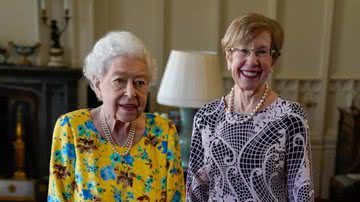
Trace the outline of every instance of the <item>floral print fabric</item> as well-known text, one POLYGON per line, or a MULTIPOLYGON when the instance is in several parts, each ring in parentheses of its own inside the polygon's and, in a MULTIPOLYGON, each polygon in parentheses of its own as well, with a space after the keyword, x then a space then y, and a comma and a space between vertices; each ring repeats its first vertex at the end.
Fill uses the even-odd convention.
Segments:
MULTIPOLYGON (((95 127, 92 120, 88 109, 83 109, 66 114, 60 117, 57 122, 54 130, 50 166, 50 176, 48 197, 48 201, 184 201, 185 195, 184 180, 180 157, 180 150, 177 131, 174 124, 163 117, 147 113, 146 116, 146 125, 144 135, 130 150, 126 156, 121 156, 113 151, 111 144, 102 137, 95 127)), ((123 152, 125 148, 118 146, 114 146, 118 151, 123 152)))

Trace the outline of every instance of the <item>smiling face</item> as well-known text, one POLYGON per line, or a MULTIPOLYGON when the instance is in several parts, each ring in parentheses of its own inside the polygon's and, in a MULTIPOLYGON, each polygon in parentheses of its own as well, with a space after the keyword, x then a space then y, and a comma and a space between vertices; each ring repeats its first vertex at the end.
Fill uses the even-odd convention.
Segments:
POLYGON ((262 86, 266 81, 271 71, 273 60, 270 53, 271 47, 271 34, 267 31, 261 31, 249 44, 237 46, 232 49, 226 51, 226 57, 227 63, 231 71, 232 77, 235 82, 241 89, 246 90, 255 90, 262 86))
POLYGON ((102 98, 103 106, 105 109, 106 117, 111 118, 114 120, 119 120, 123 122, 129 122, 134 120, 141 115, 145 108, 147 100, 148 88, 149 81, 147 65, 143 60, 137 58, 124 56, 117 56, 111 60, 109 68, 105 76, 99 81, 95 82, 95 87, 98 97, 102 98))

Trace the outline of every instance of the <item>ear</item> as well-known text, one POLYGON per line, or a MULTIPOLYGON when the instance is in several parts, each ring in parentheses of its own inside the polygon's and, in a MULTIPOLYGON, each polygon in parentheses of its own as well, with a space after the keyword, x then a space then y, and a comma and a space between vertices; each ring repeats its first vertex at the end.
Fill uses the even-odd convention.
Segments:
POLYGON ((277 61, 277 58, 272 58, 272 65, 271 63, 272 68, 273 68, 277 61))
POLYGON ((225 57, 227 65, 227 68, 230 72, 231 69, 232 55, 230 51, 225 51, 225 57))
POLYGON ((273 54, 276 54, 272 56, 272 66, 274 66, 278 60, 281 54, 281 53, 282 52, 278 51, 273 54))
POLYGON ((97 77, 94 77, 93 80, 92 85, 93 83, 93 89, 96 95, 99 100, 102 100, 102 95, 100 86, 101 82, 97 77))

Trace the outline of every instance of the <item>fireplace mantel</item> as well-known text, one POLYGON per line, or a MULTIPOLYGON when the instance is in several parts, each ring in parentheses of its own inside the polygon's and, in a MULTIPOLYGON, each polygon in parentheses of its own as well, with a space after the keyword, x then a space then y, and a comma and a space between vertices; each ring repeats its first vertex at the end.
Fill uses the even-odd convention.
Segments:
POLYGON ((14 76, 19 77, 31 77, 42 78, 46 80, 62 77, 69 77, 69 80, 78 80, 81 76, 81 69, 60 68, 46 67, 32 66, 28 66, 8 65, 0 64, 0 78, 1 78, 0 82, 2 82, 4 77, 5 78, 9 76, 9 80, 10 79, 14 76))

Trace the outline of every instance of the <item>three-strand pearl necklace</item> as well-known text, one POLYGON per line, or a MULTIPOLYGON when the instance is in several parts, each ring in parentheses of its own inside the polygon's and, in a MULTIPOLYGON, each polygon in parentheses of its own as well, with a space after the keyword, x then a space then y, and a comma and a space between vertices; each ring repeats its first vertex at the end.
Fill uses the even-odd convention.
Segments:
POLYGON ((136 121, 132 121, 130 124, 130 129, 127 137, 123 145, 121 146, 125 147, 126 151, 125 149, 124 153, 120 153, 114 146, 114 145, 118 145, 114 139, 111 134, 110 128, 106 119, 105 116, 104 108, 102 106, 101 110, 100 115, 102 129, 104 132, 106 140, 110 142, 113 150, 119 155, 122 156, 126 156, 129 152, 129 151, 133 144, 134 138, 136 131, 136 121))
MULTIPOLYGON (((240 124, 244 123, 251 119, 258 111, 263 105, 270 91, 268 86, 269 85, 265 84, 265 89, 264 93, 254 109, 253 108, 252 112, 243 119, 239 120, 240 124)), ((231 118, 233 119, 231 112, 235 111, 234 110, 234 92, 235 90, 233 86, 228 97, 228 105, 226 110, 226 114, 231 118)))

